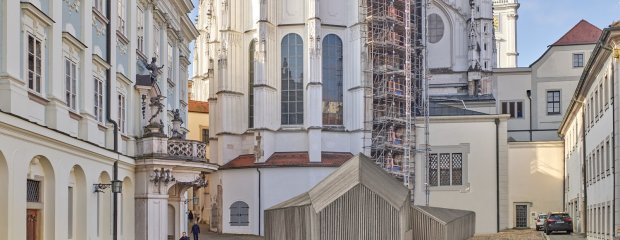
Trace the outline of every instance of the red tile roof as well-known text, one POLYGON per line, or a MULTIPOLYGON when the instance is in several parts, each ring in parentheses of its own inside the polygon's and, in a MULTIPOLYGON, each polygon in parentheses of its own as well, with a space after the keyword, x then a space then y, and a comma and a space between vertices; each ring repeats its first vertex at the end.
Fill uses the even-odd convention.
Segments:
POLYGON ((346 152, 322 152, 321 157, 321 162, 310 162, 309 157, 307 152, 276 152, 263 163, 256 163, 254 154, 241 155, 221 167, 220 170, 225 169, 256 168, 292 167, 338 167, 345 163, 348 160, 353 157, 353 154, 346 152))
POLYGON ((209 103, 200 101, 189 100, 189 106, 188 111, 191 112, 205 113, 209 113, 209 103))
POLYGON ((602 32, 602 30, 585 20, 581 20, 570 30, 557 41, 551 45, 553 46, 574 45, 585 44, 595 44, 598 40, 602 32))

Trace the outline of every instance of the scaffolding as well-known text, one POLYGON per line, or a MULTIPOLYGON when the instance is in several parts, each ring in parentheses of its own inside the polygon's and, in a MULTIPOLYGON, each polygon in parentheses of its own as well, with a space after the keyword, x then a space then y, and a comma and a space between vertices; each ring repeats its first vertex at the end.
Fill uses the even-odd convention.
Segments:
POLYGON ((416 131, 417 127, 423 127, 427 132, 428 114, 428 107, 426 94, 425 68, 423 28, 423 20, 425 6, 424 0, 362 0, 361 5, 361 12, 364 25, 364 46, 367 53, 367 60, 365 74, 367 104, 371 114, 367 115, 367 130, 369 130, 370 155, 375 162, 402 182, 410 189, 412 198, 415 184, 415 154, 419 153, 428 155, 427 144, 422 145, 423 149, 418 150, 416 131), (416 117, 424 117, 424 126, 416 126, 416 117))

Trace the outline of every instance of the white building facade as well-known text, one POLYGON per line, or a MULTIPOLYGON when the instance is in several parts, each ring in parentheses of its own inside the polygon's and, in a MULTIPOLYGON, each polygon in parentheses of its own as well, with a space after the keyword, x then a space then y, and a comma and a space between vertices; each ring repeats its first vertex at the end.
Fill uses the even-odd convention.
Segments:
POLYGON ((517 37, 516 38, 517 31, 518 9, 520 6, 519 0, 493 0, 493 24, 495 32, 496 64, 496 68, 513 68, 518 67, 517 37))
POLYGON ((0 8, 0 159, 0 189, 8 193, 0 198, 0 239, 26 238, 31 239, 113 239, 114 197, 118 215, 116 230, 119 239, 163 239, 169 235, 178 238, 182 229, 180 222, 186 219, 182 195, 198 174, 215 170, 217 166, 206 163, 204 155, 175 152, 174 147, 193 142, 167 138, 175 130, 178 136, 187 130, 182 127, 173 128, 173 120, 187 121, 187 73, 189 50, 187 46, 198 34, 187 15, 194 7, 190 1, 141 1, 137 0, 121 1, 103 0, 87 1, 75 0, 55 1, 44 0, 40 1, 1 1, 0 8), (161 166, 177 178, 166 185, 159 184, 166 190, 153 201, 156 181, 150 175, 161 166), (145 62, 151 62, 151 57, 157 57, 156 66, 166 65, 156 73, 154 85, 138 79, 150 79, 151 74, 145 67, 145 62), (154 119, 161 120, 161 133, 156 141, 146 133, 144 127, 154 119), (161 104, 161 114, 156 115, 148 105, 150 98, 157 95, 167 96, 166 102, 161 104), (109 184, 116 179, 122 181, 123 192, 119 195, 111 193, 109 184), (152 235, 147 237, 145 228, 136 228, 136 223, 149 223, 152 235), (118 162, 118 176, 112 171, 114 162, 118 162), (164 144, 153 150, 154 142, 164 144), (149 219, 162 219, 158 222, 145 221, 149 219), (174 221, 170 229, 168 216, 174 221), (191 162, 177 161, 184 157, 191 162), (173 110, 180 110, 176 118, 173 110), (161 203, 161 208, 152 207, 161 203))
POLYGON ((616 168, 617 134, 618 118, 616 104, 618 89, 618 78, 615 72, 618 67, 618 59, 620 52, 618 48, 619 32, 617 23, 604 30, 585 67, 566 115, 563 120, 559 132, 563 137, 565 144, 566 190, 565 194, 567 210, 581 217, 582 221, 579 231, 587 233, 588 239, 613 239, 617 237, 617 232, 619 228, 617 207, 618 195, 615 190, 619 187, 615 176, 617 172, 616 168))

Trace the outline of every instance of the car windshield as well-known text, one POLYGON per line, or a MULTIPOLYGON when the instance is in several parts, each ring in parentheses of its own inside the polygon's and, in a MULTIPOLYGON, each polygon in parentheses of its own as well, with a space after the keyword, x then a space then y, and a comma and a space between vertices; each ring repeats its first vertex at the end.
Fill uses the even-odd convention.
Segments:
POLYGON ((547 217, 547 215, 539 215, 539 219, 546 219, 547 217))
POLYGON ((564 218, 568 218, 569 216, 569 214, 551 214, 549 218, 555 220, 560 220, 564 218))

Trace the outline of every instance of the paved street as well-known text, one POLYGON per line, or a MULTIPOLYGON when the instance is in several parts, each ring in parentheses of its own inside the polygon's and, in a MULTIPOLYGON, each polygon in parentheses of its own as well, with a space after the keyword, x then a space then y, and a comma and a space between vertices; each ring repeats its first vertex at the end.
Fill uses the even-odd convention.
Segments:
POLYGON ((202 240, 263 240, 264 238, 262 237, 247 235, 224 234, 207 233, 205 234, 201 234, 199 239, 202 240))
POLYGON ((541 232, 530 229, 522 230, 514 230, 510 229, 512 230, 507 230, 496 234, 492 234, 478 235, 468 240, 545 240, 541 232))
POLYGON ((553 233, 550 235, 548 237, 549 240, 577 240, 586 239, 584 235, 578 234, 571 234, 571 235, 561 232, 559 233, 553 233))

